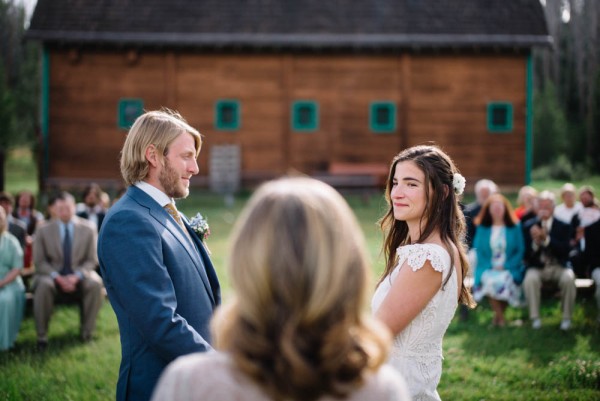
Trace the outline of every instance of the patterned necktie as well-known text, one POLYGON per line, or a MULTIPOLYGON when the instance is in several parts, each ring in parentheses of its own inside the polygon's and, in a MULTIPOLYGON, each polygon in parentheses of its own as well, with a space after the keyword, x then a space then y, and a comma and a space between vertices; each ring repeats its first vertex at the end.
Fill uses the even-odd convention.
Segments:
POLYGON ((64 227, 65 228, 63 242, 63 267, 60 273, 62 275, 68 275, 73 273, 71 262, 71 251, 72 253, 71 237, 68 224, 65 224, 64 227))
MULTIPOLYGON (((541 262, 545 265, 551 262, 551 256, 549 250, 545 246, 542 250, 540 260, 541 258, 541 262)), ((541 223, 542 229, 544 234, 546 239, 549 235, 549 221, 544 219, 541 223)))
POLYGON ((172 203, 168 203, 168 204, 164 206, 165 210, 170 214, 177 223, 184 231, 184 232, 188 232, 187 231, 184 225, 181 217, 174 204, 172 203))

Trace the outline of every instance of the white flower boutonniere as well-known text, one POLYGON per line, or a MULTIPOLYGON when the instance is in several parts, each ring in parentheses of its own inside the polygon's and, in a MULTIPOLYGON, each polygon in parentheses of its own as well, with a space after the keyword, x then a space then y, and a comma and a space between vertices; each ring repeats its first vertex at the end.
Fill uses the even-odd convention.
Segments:
POLYGON ((453 178, 453 185, 454 191, 456 195, 461 195, 464 191, 466 184, 466 179, 459 173, 454 173, 453 178))
POLYGON ((203 242, 207 239, 210 234, 210 228, 207 221, 201 213, 197 213, 190 221, 190 226, 203 242))

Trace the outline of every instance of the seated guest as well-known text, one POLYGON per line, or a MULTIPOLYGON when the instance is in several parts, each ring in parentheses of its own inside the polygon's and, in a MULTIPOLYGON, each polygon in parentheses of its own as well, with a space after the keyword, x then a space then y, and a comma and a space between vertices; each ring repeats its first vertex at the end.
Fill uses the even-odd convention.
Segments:
POLYGON ((13 346, 17 336, 23 316, 25 303, 25 288, 20 276, 20 272, 23 267, 23 252, 21 247, 16 238, 7 231, 7 216, 3 208, 0 207, 0 351, 9 349, 13 346))
POLYGON ((92 183, 84 189, 82 196, 83 202, 77 205, 77 216, 89 220, 97 227, 97 231, 99 231, 106 212, 102 204, 102 195, 103 193, 99 185, 95 183, 92 183))
POLYGON ((600 220, 600 208, 594 194, 594 189, 590 186, 584 186, 580 188, 579 195, 582 206, 582 208, 574 215, 572 223, 575 227, 586 227, 600 220))
POLYGON ((490 195, 498 192, 498 187, 494 182, 488 179, 482 179, 477 181, 474 188, 475 196, 476 197, 475 201, 465 206, 464 211, 465 221, 467 226, 466 241, 468 248, 471 249, 476 230, 476 226, 473 220, 479 213, 483 205, 490 195))
POLYGON ((504 312, 508 304, 515 307, 520 307, 522 294, 520 284, 523 279, 524 267, 522 261, 524 254, 524 244, 521 228, 508 200, 502 194, 492 194, 485 203, 481 211, 475 220, 477 228, 473 244, 477 255, 477 263, 474 275, 474 298, 478 303, 486 295, 494 312, 493 326, 505 326, 504 312))
POLYGON ((37 226, 45 219, 42 213, 35 209, 35 197, 32 192, 25 190, 18 193, 15 200, 16 206, 12 216, 22 221, 27 227, 27 235, 34 236, 37 226))
POLYGON ((520 188, 518 193, 517 202, 518 206, 515 210, 515 214, 522 224, 528 220, 536 216, 534 208, 534 203, 538 193, 536 189, 530 186, 524 186, 520 188))
POLYGON ((561 292, 562 319, 560 330, 568 330, 571 325, 571 318, 576 297, 575 276, 573 270, 566 267, 570 248, 570 240, 572 236, 572 227, 553 217, 555 202, 555 195, 549 191, 542 191, 536 200, 537 217, 529 220, 524 227, 525 245, 525 262, 527 267, 523 287, 529 308, 529 313, 533 329, 539 329, 542 323, 539 315, 542 282, 552 282, 557 284, 561 292))
POLYGON ((224 352, 198 353, 178 358, 163 373, 152 399, 156 401, 198 400, 209 401, 234 400, 410 400, 403 378, 389 366, 384 365, 391 336, 385 327, 365 315, 369 273, 364 238, 351 210, 338 193, 326 184, 308 178, 280 179, 266 184, 253 195, 234 230, 229 268, 234 297, 228 304, 217 311, 213 325, 216 347, 224 352))
POLYGON ((27 226, 22 221, 17 219, 12 216, 14 201, 12 195, 7 192, 0 192, 0 206, 4 209, 8 225, 8 230, 13 236, 17 238, 23 250, 25 250, 26 245, 27 241, 27 226))
POLYGON ((597 319, 600 324, 600 220, 599 220, 583 228, 583 251, 584 259, 588 272, 591 272, 589 276, 595 281, 595 296, 597 303, 597 319), (585 246, 585 244, 590 244, 590 246, 585 246))
POLYGON ((554 214, 554 218, 558 219, 567 224, 571 224, 574 216, 579 213, 579 211, 583 209, 582 203, 576 200, 576 189, 574 185, 570 183, 567 183, 562 186, 560 194, 561 198, 563 202, 555 208, 554 214))
POLYGON ((48 341, 47 331, 56 296, 74 297, 81 300, 81 336, 83 341, 91 340, 95 327, 96 317, 102 305, 102 281, 95 269, 98 262, 96 253, 97 235, 96 229, 91 223, 75 216, 75 201, 70 193, 62 193, 56 197, 54 206, 57 217, 39 228, 33 247, 36 270, 32 286, 34 293, 33 303, 38 343, 38 348, 42 350, 46 348, 48 341))
POLYGON ((27 231, 26 244, 24 252, 24 266, 28 268, 32 266, 33 242, 37 228, 44 222, 44 217, 42 213, 35 209, 35 197, 33 193, 27 190, 23 190, 18 193, 15 200, 16 207, 13 211, 13 217, 21 221, 26 225, 27 231))
MULTIPOLYGON (((600 220, 600 209, 595 198, 592 186, 583 186, 580 190, 579 194, 582 206, 572 218, 571 224, 574 228, 574 237, 572 241, 572 247, 570 260, 577 277, 584 278, 590 277, 590 269, 594 267, 590 264, 589 257, 589 252, 594 252, 594 248, 598 248, 600 243, 591 241, 592 246, 586 246, 589 234, 584 236, 584 231, 587 231, 587 227, 591 226, 600 220), (588 253, 587 257, 584 253, 588 253)), ((589 231, 594 231, 594 228, 589 231)))

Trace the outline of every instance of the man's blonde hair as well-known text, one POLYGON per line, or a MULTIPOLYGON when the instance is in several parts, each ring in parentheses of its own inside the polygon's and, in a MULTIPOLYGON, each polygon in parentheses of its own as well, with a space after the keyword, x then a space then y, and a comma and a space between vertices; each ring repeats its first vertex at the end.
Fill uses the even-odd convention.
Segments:
POLYGON ((180 135, 187 133, 193 136, 195 142, 196 158, 200 153, 202 142, 201 134, 195 128, 191 127, 179 113, 166 109, 154 111, 149 111, 138 117, 129 131, 121 153, 120 167, 122 176, 127 185, 131 185, 146 178, 149 170, 149 165, 145 155, 146 150, 150 145, 154 145, 158 154, 166 157, 170 144, 180 135))

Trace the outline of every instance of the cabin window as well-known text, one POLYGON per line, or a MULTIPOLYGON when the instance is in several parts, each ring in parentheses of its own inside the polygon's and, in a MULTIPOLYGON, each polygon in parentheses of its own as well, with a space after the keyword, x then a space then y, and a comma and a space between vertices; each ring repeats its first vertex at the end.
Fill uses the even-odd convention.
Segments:
POLYGON ((318 104, 313 101, 295 101, 292 106, 292 128, 294 131, 309 132, 317 130, 319 125, 318 104))
POLYGON ((508 133, 513 131, 513 107, 511 103, 505 102, 493 102, 488 104, 487 109, 487 127, 489 132, 494 133, 508 133))
POLYGON ((216 102, 215 119, 215 127, 219 130, 224 130, 228 131, 237 130, 240 128, 240 105, 239 101, 235 100, 220 100, 216 102))
POLYGON ((117 119, 119 129, 129 129, 133 124, 138 117, 143 114, 144 110, 144 104, 142 99, 120 99, 118 105, 118 114, 117 119))
POLYGON ((391 133, 396 130, 396 106, 394 102, 379 101, 371 103, 369 117, 371 131, 378 133, 391 133))

